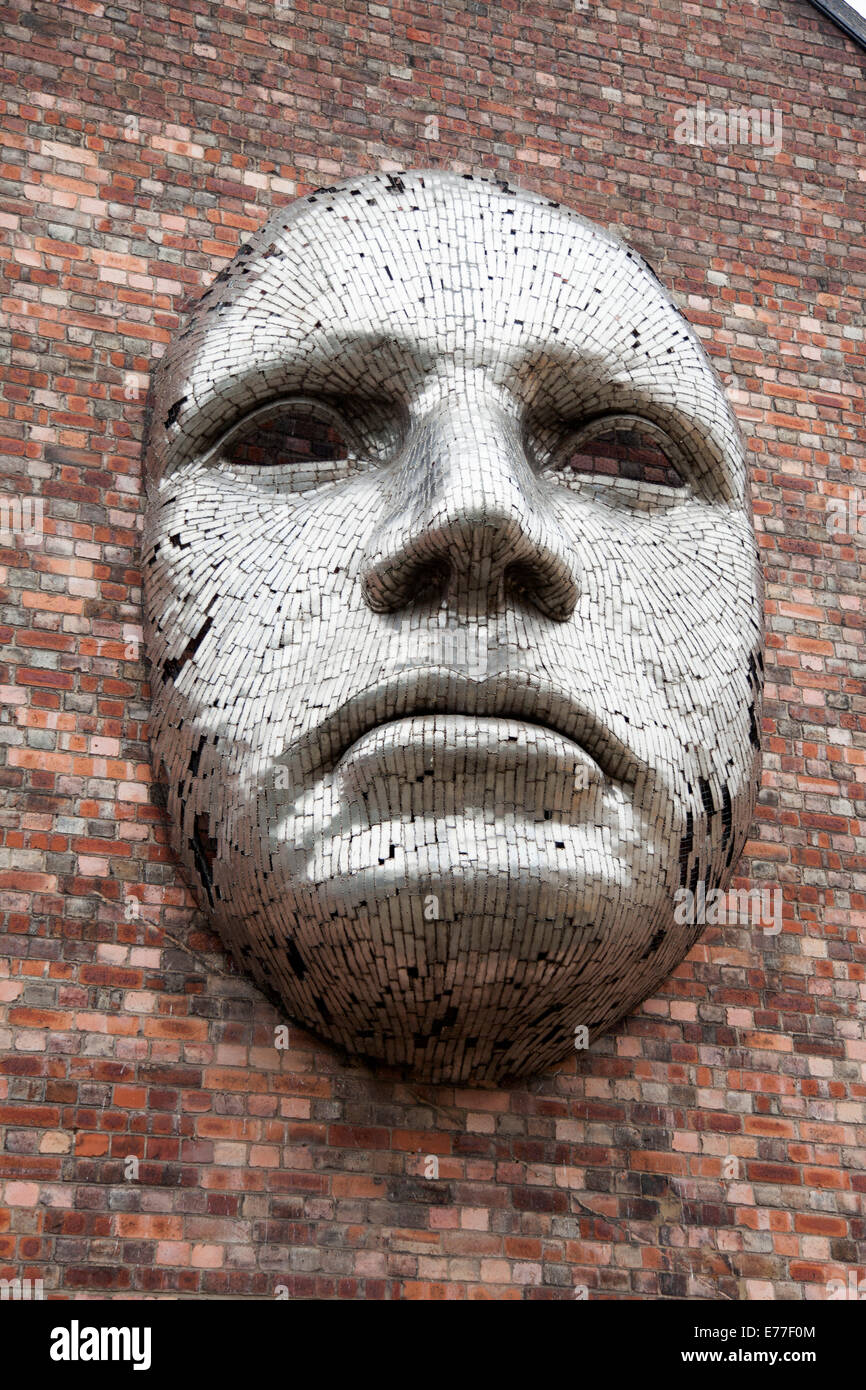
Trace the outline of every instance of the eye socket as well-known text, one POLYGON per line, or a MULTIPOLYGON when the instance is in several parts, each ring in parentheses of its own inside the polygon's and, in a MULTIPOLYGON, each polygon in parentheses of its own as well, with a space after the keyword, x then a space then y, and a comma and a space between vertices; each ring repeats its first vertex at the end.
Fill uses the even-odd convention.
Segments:
POLYGON ((668 436, 658 427, 635 416, 602 417, 589 424, 569 440, 551 466, 560 482, 588 478, 603 484, 607 481, 641 485, 646 488, 684 489, 686 485, 683 474, 673 460, 678 453, 668 436))
POLYGON ((361 450, 351 441, 349 429, 328 405, 317 400, 296 399, 276 403, 257 410, 233 427, 208 454, 205 460, 264 482, 273 482, 297 491, 345 478, 363 464, 361 450))

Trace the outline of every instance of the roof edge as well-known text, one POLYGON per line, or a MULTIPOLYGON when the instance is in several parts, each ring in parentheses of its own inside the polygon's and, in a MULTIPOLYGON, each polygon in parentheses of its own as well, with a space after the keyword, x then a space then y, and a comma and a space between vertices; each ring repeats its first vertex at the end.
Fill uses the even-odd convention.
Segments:
POLYGON ((831 19, 853 40, 866 50, 866 19, 843 0, 809 0, 812 5, 831 19))

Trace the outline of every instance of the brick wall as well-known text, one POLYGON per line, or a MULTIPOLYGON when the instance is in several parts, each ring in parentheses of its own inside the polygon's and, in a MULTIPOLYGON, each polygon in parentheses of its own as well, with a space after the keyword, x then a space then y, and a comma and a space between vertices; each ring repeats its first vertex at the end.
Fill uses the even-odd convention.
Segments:
POLYGON ((830 1279, 866 1276, 864 1141, 864 786, 866 779, 863 684, 864 427, 864 54, 804 1, 565 3, 406 5, 128 0, 123 4, 15 0, 0 7, 6 29, 0 266, 9 366, 0 397, 6 523, 31 493, 44 500, 44 535, 0 538, 2 812, 0 816, 0 1275, 42 1278, 46 1295, 167 1294, 371 1298, 589 1298, 823 1299, 830 1279), (785 929, 775 937, 743 926, 712 927, 661 992, 612 1034, 533 1083, 496 1091, 421 1087, 350 1061, 290 1026, 286 1048, 274 1047, 279 1015, 235 970, 196 912, 168 850, 162 812, 150 798, 145 671, 140 658, 140 437, 147 372, 185 310, 271 208, 336 177, 409 164, 498 171, 620 230, 654 266, 700 331, 750 439, 757 519, 767 576, 768 664, 763 795, 738 885, 782 888, 785 929), (677 141, 678 109, 768 105, 781 121, 780 148, 677 141))

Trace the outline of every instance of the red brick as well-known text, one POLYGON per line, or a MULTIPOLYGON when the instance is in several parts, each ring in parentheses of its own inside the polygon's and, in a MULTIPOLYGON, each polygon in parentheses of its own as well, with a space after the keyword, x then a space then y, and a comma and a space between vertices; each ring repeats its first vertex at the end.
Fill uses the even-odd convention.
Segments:
POLYGON ((382 16, 352 7, 294 6, 289 17, 211 5, 205 39, 183 3, 115 11, 88 0, 16 23, 32 6, 12 0, 0 199, 2 297, 13 354, 0 389, 7 485, 21 466, 44 497, 50 546, 0 549, 3 657, 10 742, 4 743, 0 932, 11 975, 0 978, 0 1024, 15 1035, 0 1064, 0 1257, 14 1270, 41 1269, 59 1296, 269 1297, 282 1281, 295 1299, 531 1299, 570 1295, 572 1288, 524 1282, 561 1264, 596 1297, 741 1297, 745 1279, 779 1284, 782 1299, 813 1293, 844 1273, 862 1243, 862 1021, 866 766, 862 680, 864 544, 828 535, 827 500, 861 499, 866 437, 862 405, 866 120, 858 50, 813 6, 766 4, 653 6, 475 6, 472 17, 412 0, 382 16), (270 209, 337 177, 388 161, 490 170, 618 227, 671 287, 727 380, 747 438, 760 547, 768 581, 764 791, 736 884, 785 886, 785 933, 775 941, 712 928, 648 1002, 587 1052, 547 1076, 496 1090, 421 1086, 349 1061, 293 1027, 291 1053, 259 1065, 280 1016, 237 972, 198 914, 173 858, 145 752, 148 690, 142 664, 124 661, 124 624, 137 619, 142 402, 124 399, 125 372, 146 378, 185 311, 270 209), (784 118, 780 159, 675 145, 673 111, 703 98, 715 106, 771 104, 784 118), (267 1249, 282 1241, 322 1253, 322 1269, 275 1275, 267 1249), (800 102, 805 58, 821 73, 822 103, 800 102), (439 1154, 441 1175, 419 1201, 419 1161, 439 1154), (70 1154, 40 1153, 40 1142, 56 1132, 72 1139, 70 1154), (741 1232, 770 1233, 771 1251, 742 1251, 741 1232), (124 887, 143 905, 147 922, 123 920, 124 887), (751 1010, 749 1027, 719 1021, 726 1008, 751 1010), (19 78, 38 63, 38 103, 19 78), (423 138, 426 113, 439 116, 439 141, 423 138), (345 1273, 330 1274, 323 1260, 348 1253, 345 1273), (143 1159, 137 1181, 123 1177, 129 1155, 143 1159), (135 140, 123 139, 126 114, 141 118, 135 140), (618 1263, 625 1247, 640 1251, 638 1269, 618 1263), (723 1179, 724 1157, 738 1158, 738 1177, 723 1179), (465 1229, 483 1211, 490 1229, 465 1229))

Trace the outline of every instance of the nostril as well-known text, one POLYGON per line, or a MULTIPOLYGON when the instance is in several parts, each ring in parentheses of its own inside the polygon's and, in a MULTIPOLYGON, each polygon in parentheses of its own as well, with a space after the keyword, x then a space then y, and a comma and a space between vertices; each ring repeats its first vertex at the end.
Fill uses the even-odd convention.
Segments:
POLYGON ((371 567, 363 577, 363 593, 368 606, 375 612, 389 612, 415 601, 422 601, 443 592, 450 580, 451 568, 446 559, 437 557, 428 559, 411 561, 396 560, 371 567))
POLYGON ((504 581, 506 591, 515 597, 535 607, 546 616, 557 621, 566 621, 572 614, 577 603, 578 591, 574 578, 565 564, 550 563, 540 564, 530 561, 513 563, 505 570, 504 581))
POLYGON ((514 563, 507 567, 504 577, 505 585, 509 593, 522 599, 530 598, 533 592, 538 586, 538 578, 537 571, 530 565, 522 563, 514 563))
POLYGON ((484 592, 491 603, 506 594, 534 607, 553 621, 566 621, 573 613, 578 597, 577 585, 569 565, 545 548, 503 565, 494 562, 482 539, 495 535, 491 529, 485 529, 474 545, 455 546, 448 555, 437 546, 419 555, 407 547, 378 558, 366 568, 362 578, 362 592, 368 607, 375 612, 393 612, 409 604, 441 596, 458 584, 465 599, 474 589, 476 599, 484 592))

